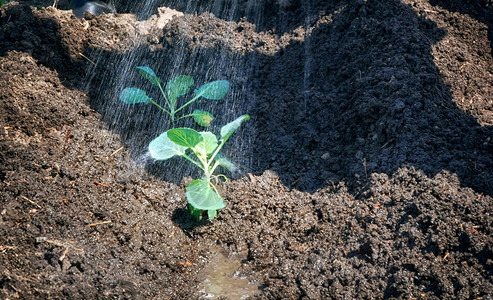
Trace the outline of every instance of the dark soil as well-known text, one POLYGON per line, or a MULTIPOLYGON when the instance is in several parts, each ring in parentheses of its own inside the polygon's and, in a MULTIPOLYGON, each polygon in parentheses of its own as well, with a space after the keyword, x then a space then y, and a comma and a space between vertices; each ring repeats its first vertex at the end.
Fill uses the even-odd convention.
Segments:
MULTIPOLYGON (((268 1, 248 1, 198 1, 193 5, 168 4, 184 13, 160 9, 161 16, 122 14, 77 19, 71 12, 50 7, 53 1, 27 1, 9 3, 0 8, 0 299, 195 299, 213 295, 229 299, 240 298, 232 285, 214 293, 202 287, 217 266, 232 260, 240 264, 235 276, 248 279, 257 299, 493 299, 493 9, 491 1, 453 0, 268 1), (134 71, 138 65, 150 65, 163 79, 182 72, 193 75, 197 83, 221 77, 232 81, 232 90, 225 101, 204 104, 219 116, 213 130, 245 112, 252 117, 232 139, 228 154, 242 169, 220 187, 227 204, 214 221, 195 222, 187 210, 184 188, 196 174, 178 160, 159 164, 146 158, 146 144, 170 125, 165 116, 147 105, 125 106, 116 99, 123 87, 138 86, 155 93, 134 71)), ((119 1, 120 11, 133 12, 129 1, 119 1)), ((146 14, 158 14, 155 7, 146 14)))

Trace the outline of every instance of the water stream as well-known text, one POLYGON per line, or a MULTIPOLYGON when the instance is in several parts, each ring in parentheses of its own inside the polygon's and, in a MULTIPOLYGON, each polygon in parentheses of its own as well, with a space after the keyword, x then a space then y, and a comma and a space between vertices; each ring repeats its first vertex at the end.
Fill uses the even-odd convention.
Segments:
MULTIPOLYGON (((152 52, 146 44, 146 36, 137 36, 133 43, 140 46, 108 59, 97 50, 90 57, 95 63, 94 68, 88 72, 90 86, 87 89, 99 92, 93 94, 91 101, 97 105, 104 103, 99 111, 111 129, 119 133, 127 148, 131 150, 135 159, 154 168, 156 174, 163 170, 175 170, 163 175, 163 179, 176 182, 185 176, 193 175, 195 167, 184 160, 175 160, 156 163, 147 154, 147 145, 150 140, 142 137, 138 133, 153 138, 171 126, 169 118, 151 105, 130 108, 117 100, 124 87, 137 87, 144 90, 159 103, 162 99, 155 86, 142 79, 136 70, 136 66, 150 66, 164 82, 178 75, 184 74, 193 76, 195 81, 194 88, 204 83, 219 79, 229 80, 232 86, 227 96, 218 103, 211 101, 200 102, 201 108, 211 112, 217 117, 211 130, 217 132, 221 126, 248 112, 245 99, 248 98, 248 103, 256 103, 252 96, 248 94, 250 90, 248 81, 254 64, 240 53, 236 53, 220 42, 211 49, 204 49, 200 47, 190 48, 185 38, 181 39, 168 50, 152 52), (95 74, 100 64, 111 64, 113 69, 105 70, 104 74, 95 74), (131 129, 127 124, 132 124, 131 129), (148 121, 152 118, 152 124, 148 121), (97 75, 97 80, 93 79, 97 75)), ((228 25, 225 32, 221 32, 224 44, 228 44, 227 38, 233 38, 234 21, 239 19, 238 9, 241 3, 242 13, 248 14, 248 19, 261 23, 263 10, 256 0, 217 0, 213 1, 181 0, 170 1, 148 0, 139 3, 132 12, 143 22, 152 15, 157 13, 157 5, 178 9, 185 18, 204 13, 211 13, 216 17, 226 21, 228 25)), ((248 168, 251 158, 244 150, 244 145, 249 141, 242 141, 240 137, 230 140, 225 148, 226 154, 237 165, 248 168)), ((183 35, 193 29, 185 21, 184 26, 179 29, 183 35)), ((180 126, 189 126, 193 123, 191 119, 181 123, 180 126)))
MULTIPOLYGON (((194 77, 196 85, 218 79, 226 79, 233 83, 230 91, 219 107, 221 111, 217 111, 217 106, 210 102, 202 102, 203 108, 212 112, 216 117, 217 127, 211 128, 214 130, 239 116, 248 112, 248 108, 256 103, 255 92, 251 85, 250 77, 257 63, 255 54, 246 56, 241 53, 236 53, 225 45, 219 44, 208 53, 198 47, 191 50, 183 37, 179 43, 166 51, 158 51, 149 55, 149 47, 138 47, 114 57, 110 56, 112 61, 101 61, 104 56, 94 52, 91 58, 96 64, 95 68, 100 64, 112 64, 113 68, 104 74, 98 74, 99 81, 90 79, 96 75, 89 73, 89 82, 93 85, 87 88, 98 91, 92 103, 105 103, 101 113, 111 129, 119 132, 127 148, 131 149, 136 160, 143 164, 153 164, 147 152, 147 143, 158 134, 170 127, 169 119, 163 114, 156 113, 156 108, 150 105, 141 108, 136 112, 118 100, 119 94, 124 87, 138 87, 149 92, 156 88, 140 78, 135 68, 142 65, 151 67, 164 82, 180 74, 188 74, 194 77), (133 124, 130 131, 124 125, 130 122, 133 124), (141 131, 146 134, 138 135, 133 134, 141 131), (151 136, 147 140, 141 136, 151 136)), ((138 2, 134 11, 138 20, 144 20, 156 12, 157 5, 167 6, 182 12, 185 17, 208 12, 225 21, 231 21, 226 31, 227 36, 233 38, 233 24, 242 17, 263 29, 264 11, 263 0, 223 0, 207 1, 181 0, 169 1, 149 0, 138 2), (241 6, 241 17, 238 11, 241 6)), ((253 296, 258 290, 258 286, 249 284, 248 279, 238 277, 237 270, 241 265, 241 261, 228 258, 220 251, 216 251, 214 258, 204 272, 205 278, 200 288, 204 298, 213 298, 226 295, 229 299, 243 299, 253 296)), ((252 156, 245 146, 251 142, 240 137, 230 139, 230 150, 226 153, 232 161, 246 169, 252 164, 252 156)), ((183 160, 173 160, 159 163, 160 170, 166 170, 163 179, 178 182, 184 176, 189 176, 194 166, 183 160)), ((303 86, 305 110, 308 102, 309 92, 309 81, 311 65, 310 54, 310 45, 308 41, 305 45, 305 61, 303 86)), ((311 21, 309 4, 304 4, 305 17, 305 40, 309 41, 311 21)), ((179 29, 185 32, 190 30, 190 24, 185 22, 184 28, 179 29)), ((281 17, 279 22, 289 25, 289 20, 281 17)), ((278 1, 284 5, 290 1, 278 1)), ((155 91, 149 94, 159 97, 155 91)))
POLYGON ((305 59, 304 66, 303 82, 304 88, 304 109, 306 113, 310 95, 310 81, 311 69, 312 57, 310 53, 311 48, 312 18, 310 10, 310 1, 303 1, 303 7, 305 14, 305 30, 304 51, 305 49, 304 58, 305 59))

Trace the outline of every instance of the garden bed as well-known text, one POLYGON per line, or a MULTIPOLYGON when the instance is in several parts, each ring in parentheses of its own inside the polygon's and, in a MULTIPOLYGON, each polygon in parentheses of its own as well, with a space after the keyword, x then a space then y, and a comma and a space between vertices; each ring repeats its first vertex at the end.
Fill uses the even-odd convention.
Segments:
POLYGON ((78 19, 69 11, 49 7, 53 1, 27 1, 5 4, 0 10, 0 299, 191 299, 211 296, 239 299, 245 294, 257 299, 383 299, 395 298, 438 299, 490 299, 493 294, 493 216, 493 9, 489 1, 370 0, 366 1, 265 1, 254 10, 241 1, 234 14, 201 12, 193 14, 178 6, 151 11, 154 16, 142 19, 128 13, 78 19), (214 220, 196 223, 186 208, 185 185, 197 175, 177 161, 158 163, 146 158, 147 143, 168 127, 165 115, 144 106, 128 107, 118 101, 117 93, 127 86, 142 84, 134 67, 149 65, 164 79, 181 70, 203 81, 221 77, 231 81, 231 96, 209 107, 218 115, 217 127, 247 112, 251 118, 234 137, 228 154, 241 168, 219 187, 227 205, 214 220))

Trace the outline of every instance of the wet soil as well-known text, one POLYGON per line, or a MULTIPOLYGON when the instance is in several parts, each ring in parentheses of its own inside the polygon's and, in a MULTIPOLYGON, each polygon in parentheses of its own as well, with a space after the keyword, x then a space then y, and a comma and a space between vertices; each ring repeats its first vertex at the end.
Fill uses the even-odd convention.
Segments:
MULTIPOLYGON (((388 0, 346 1, 262 1, 252 9, 251 1, 240 1, 233 15, 219 5, 207 12, 205 1, 198 1, 195 15, 178 4, 152 11, 153 17, 141 19, 130 13, 76 19, 71 12, 51 7, 52 1, 9 2, 0 9, 0 299, 198 299, 212 296, 224 299, 237 299, 244 295, 259 299, 491 299, 493 292, 493 47, 493 9, 491 1, 388 0), (156 164, 145 157, 147 143, 170 124, 162 114, 145 106, 126 107, 116 99, 123 87, 146 85, 133 70, 138 65, 150 65, 165 79, 178 70, 190 73, 201 82, 222 76, 232 82, 231 96, 209 106, 218 116, 218 125, 246 112, 252 117, 233 138, 228 153, 241 169, 219 188, 227 204, 215 220, 196 223, 187 211, 184 188, 196 174, 176 161, 156 164)), ((119 4, 131 13, 125 0, 119 4)))

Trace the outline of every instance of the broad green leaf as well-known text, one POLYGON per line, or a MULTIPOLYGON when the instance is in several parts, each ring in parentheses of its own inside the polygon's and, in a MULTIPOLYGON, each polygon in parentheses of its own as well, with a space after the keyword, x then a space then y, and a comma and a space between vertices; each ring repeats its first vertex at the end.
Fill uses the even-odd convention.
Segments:
POLYGON ((201 126, 206 127, 210 126, 210 123, 216 118, 210 113, 205 111, 199 110, 194 110, 192 116, 196 123, 197 123, 201 126))
POLYGON ((194 215, 196 222, 199 222, 201 214, 202 211, 199 209, 197 209, 190 204, 189 205, 189 210, 193 217, 194 215))
POLYGON ((217 80, 203 85, 194 91, 197 96, 200 96, 210 100, 219 100, 223 98, 229 90, 230 84, 227 80, 217 80))
POLYGON ((152 141, 151 141, 148 147, 150 153, 153 158, 157 160, 166 160, 176 155, 180 156, 184 154, 187 148, 182 146, 178 145, 169 139, 166 131, 152 141))
POLYGON ((199 132, 202 137, 202 141, 200 142, 194 147, 192 149, 195 153, 199 154, 203 157, 207 156, 207 155, 212 153, 217 147, 218 146, 218 142, 217 138, 213 133, 209 132, 199 132))
POLYGON ((204 140, 203 143, 204 143, 204 147, 206 151, 207 154, 211 154, 217 147, 218 146, 218 142, 217 138, 213 133, 209 132, 200 132, 204 140))
POLYGON ((119 99, 123 102, 128 104, 145 103, 150 103, 152 99, 146 95, 146 92, 140 89, 136 88, 125 88, 120 94, 119 99))
POLYGON ((147 79, 153 84, 158 86, 159 84, 160 86, 161 81, 157 76, 153 70, 149 67, 145 66, 141 66, 137 67, 137 69, 142 76, 147 79))
POLYGON ((223 167, 228 170, 228 171, 233 172, 236 170, 236 165, 234 164, 220 153, 218 153, 215 158, 215 161, 218 162, 221 167, 223 167))
POLYGON ((203 140, 203 139, 202 135, 198 132, 192 129, 188 128, 178 128, 174 129, 168 130, 167 135, 169 139, 178 145, 186 147, 192 149, 203 140))
POLYGON ((211 187, 209 182, 205 178, 201 178, 193 181, 187 186, 186 193, 187 200, 194 208, 202 210, 216 210, 221 209, 225 207, 222 197, 215 192, 211 187))
POLYGON ((217 210, 209 210, 207 211, 208 215, 208 219, 212 220, 216 217, 217 213, 217 210))
POLYGON ((177 99, 177 98, 186 94, 189 92, 190 88, 194 83, 193 77, 186 75, 179 75, 168 82, 166 86, 166 90, 167 94, 170 99, 177 99))
POLYGON ((241 116, 235 120, 227 124, 221 128, 220 132, 222 140, 227 140, 239 127, 243 122, 248 120, 250 119, 249 115, 243 115, 241 116))

